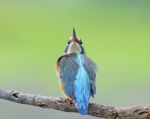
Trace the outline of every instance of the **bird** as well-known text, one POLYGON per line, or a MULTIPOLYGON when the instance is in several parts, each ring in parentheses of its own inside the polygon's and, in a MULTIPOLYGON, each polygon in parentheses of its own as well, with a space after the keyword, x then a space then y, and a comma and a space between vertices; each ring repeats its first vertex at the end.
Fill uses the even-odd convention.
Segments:
POLYGON ((69 39, 66 47, 63 54, 57 59, 56 64, 56 72, 60 87, 62 94, 65 96, 67 104, 70 104, 74 102, 78 111, 81 115, 86 115, 88 114, 88 110, 90 97, 92 97, 94 98, 95 93, 96 95, 96 79, 97 67, 95 62, 89 58, 85 52, 81 38, 77 37, 76 33, 74 28, 73 27, 73 32, 71 37, 69 39))

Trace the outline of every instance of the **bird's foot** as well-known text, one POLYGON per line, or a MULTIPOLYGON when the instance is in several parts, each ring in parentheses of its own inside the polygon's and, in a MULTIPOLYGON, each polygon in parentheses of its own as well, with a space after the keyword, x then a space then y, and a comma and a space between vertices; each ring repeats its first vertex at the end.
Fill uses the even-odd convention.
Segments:
POLYGON ((70 98, 66 98, 65 103, 69 105, 73 104, 73 102, 70 98))

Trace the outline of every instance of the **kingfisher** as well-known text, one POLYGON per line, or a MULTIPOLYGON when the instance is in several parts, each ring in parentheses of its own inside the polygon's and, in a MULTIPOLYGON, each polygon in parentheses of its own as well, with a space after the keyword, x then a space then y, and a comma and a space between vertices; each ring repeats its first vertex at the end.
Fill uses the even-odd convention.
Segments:
POLYGON ((88 112, 89 103, 90 97, 93 97, 94 98, 95 93, 96 95, 96 83, 95 85, 96 79, 96 71, 97 67, 95 63, 86 55, 83 45, 82 41, 78 36, 77 38, 75 30, 73 27, 73 33, 71 37, 69 39, 66 47, 63 54, 57 59, 56 66, 56 72, 60 87, 61 90, 66 99, 67 104, 70 104, 74 102, 77 108, 77 109, 81 115, 86 115, 88 112))

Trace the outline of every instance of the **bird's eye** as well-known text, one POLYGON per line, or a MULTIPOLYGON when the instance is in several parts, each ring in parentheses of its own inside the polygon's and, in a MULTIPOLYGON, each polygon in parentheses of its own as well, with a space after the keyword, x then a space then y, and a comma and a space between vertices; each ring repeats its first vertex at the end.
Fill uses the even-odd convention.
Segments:
POLYGON ((81 40, 79 42, 82 46, 82 40, 81 40))
POLYGON ((70 44, 70 41, 68 41, 68 44, 70 44))

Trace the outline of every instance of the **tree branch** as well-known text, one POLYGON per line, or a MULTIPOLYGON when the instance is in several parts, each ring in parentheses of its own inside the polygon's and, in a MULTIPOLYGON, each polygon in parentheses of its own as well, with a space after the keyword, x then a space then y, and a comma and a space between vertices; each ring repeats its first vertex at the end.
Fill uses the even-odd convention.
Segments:
MULTIPOLYGON (((6 100, 22 104, 24 104, 41 107, 45 108, 49 108, 61 111, 70 112, 77 112, 77 110, 74 104, 69 105, 65 103, 65 99, 61 98, 54 97, 50 97, 37 95, 29 94, 13 91, 0 89, 0 98, 6 100)), ((99 104, 90 103, 89 108, 88 115, 104 118, 111 119, 150 119, 150 106, 145 107, 139 106, 141 107, 116 107, 99 105, 99 104)))

